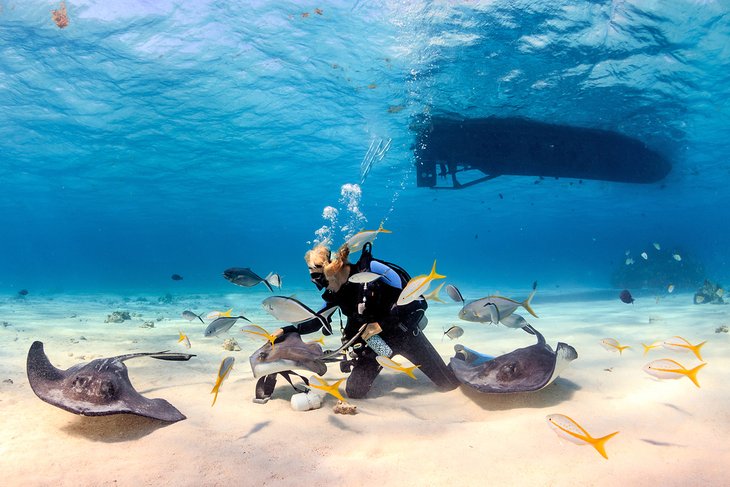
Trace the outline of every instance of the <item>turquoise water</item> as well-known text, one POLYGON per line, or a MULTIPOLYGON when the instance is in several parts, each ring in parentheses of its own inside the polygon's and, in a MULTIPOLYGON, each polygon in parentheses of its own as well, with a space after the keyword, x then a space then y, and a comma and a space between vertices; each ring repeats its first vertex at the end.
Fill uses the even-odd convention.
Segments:
POLYGON ((393 233, 376 241, 376 254, 418 274, 427 272, 435 258, 440 272, 483 291, 508 288, 527 290, 535 279, 549 290, 612 287, 611 276, 630 249, 635 260, 655 242, 702 264, 706 277, 723 282, 730 273, 727 255, 728 152, 730 32, 727 1, 457 2, 286 2, 142 1, 81 0, 68 2, 69 27, 60 30, 51 19, 49 1, 0 1, 0 292, 11 296, 24 287, 34 294, 66 292, 212 292, 232 290, 220 273, 230 266, 251 267, 262 275, 277 270, 291 289, 309 285, 302 257, 323 225, 331 228, 336 245, 357 229, 376 229, 382 220, 393 233), (506 176, 455 192, 416 188, 411 123, 422 114, 459 114, 466 117, 517 116, 553 123, 610 130, 632 136, 668 155, 674 168, 662 183, 642 185, 561 179, 506 176), (360 165, 372 144, 392 140, 352 199, 340 196, 344 185, 361 183, 360 165), (339 209, 336 223, 322 217, 327 205, 339 209), (172 282, 173 272, 185 280, 172 282))

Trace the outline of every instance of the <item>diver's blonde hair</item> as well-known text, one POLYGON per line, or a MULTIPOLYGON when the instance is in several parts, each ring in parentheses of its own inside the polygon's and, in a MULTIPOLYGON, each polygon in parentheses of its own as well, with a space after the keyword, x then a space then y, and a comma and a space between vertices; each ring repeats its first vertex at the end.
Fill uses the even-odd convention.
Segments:
POLYGON ((329 283, 329 287, 336 291, 346 282, 349 276, 345 266, 349 263, 348 258, 350 251, 348 244, 342 245, 333 258, 331 252, 327 246, 323 244, 319 244, 312 249, 306 252, 304 258, 309 267, 322 267, 323 272, 329 283))

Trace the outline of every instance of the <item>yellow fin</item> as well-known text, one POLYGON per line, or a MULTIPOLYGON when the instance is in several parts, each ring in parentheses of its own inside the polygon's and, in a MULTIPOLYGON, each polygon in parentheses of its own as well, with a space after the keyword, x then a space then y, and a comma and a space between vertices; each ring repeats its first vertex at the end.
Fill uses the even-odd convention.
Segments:
POLYGON ((539 318, 531 307, 531 301, 536 293, 536 289, 534 289, 525 301, 521 303, 521 304, 525 310, 526 309, 530 314, 536 318, 539 318))
POLYGON ((697 374, 700 369, 701 369, 708 364, 704 363, 703 363, 692 369, 686 371, 686 376, 690 379, 699 389, 700 387, 699 383, 697 379, 697 374))
POLYGON ((608 459, 605 449, 605 443, 611 438, 619 433, 618 431, 600 438, 590 438, 589 443, 606 459, 608 459))

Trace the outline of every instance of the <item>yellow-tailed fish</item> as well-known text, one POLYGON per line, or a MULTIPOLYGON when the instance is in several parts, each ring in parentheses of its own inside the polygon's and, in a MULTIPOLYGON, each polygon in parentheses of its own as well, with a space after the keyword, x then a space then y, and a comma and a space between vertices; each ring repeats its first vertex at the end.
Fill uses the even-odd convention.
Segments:
POLYGON ((271 344, 273 350, 275 339, 276 341, 277 337, 272 335, 265 329, 257 325, 247 325, 242 328, 241 331, 247 333, 267 339, 271 344))
POLYGON ((368 230, 359 232, 350 238, 346 243, 349 249, 352 253, 359 251, 366 243, 374 241, 379 233, 392 233, 392 232, 383 228, 383 224, 382 222, 377 230, 368 230))
POLYGON ((332 395, 342 402, 347 402, 339 392, 339 385, 346 379, 340 379, 332 384, 329 383, 324 379, 318 376, 312 376, 309 383, 310 387, 324 391, 327 393, 332 395))
POLYGON ((439 296, 439 294, 441 290, 445 284, 445 282, 443 282, 435 289, 429 293, 424 295, 424 298, 428 301, 435 301, 441 303, 445 303, 439 296))
POLYGON ((700 369, 707 365, 705 362, 691 369, 687 369, 679 363, 671 359, 658 359, 647 364, 642 368, 645 372, 659 379, 678 379, 684 376, 688 377, 699 389, 700 386, 697 380, 697 374, 700 369))
POLYGON ((416 376, 412 373, 415 369, 420 367, 420 365, 415 365, 408 367, 402 365, 385 356, 377 356, 376 359, 379 364, 384 367, 400 372, 404 373, 415 380, 417 380, 416 376))
POLYGON ((428 290, 432 281, 436 279, 444 279, 446 276, 436 273, 436 260, 434 261, 431 272, 427 275, 420 275, 415 277, 410 280, 400 294, 396 304, 401 306, 412 302, 419 298, 419 297, 428 290))
POLYGON ((234 357, 226 357, 221 363, 218 373, 217 377, 216 382, 211 392, 215 394, 213 402, 211 406, 214 406, 216 402, 218 393, 223 380, 227 377, 231 370, 234 363, 235 359, 234 357))
POLYGON ((233 308, 230 309, 224 312, 217 311, 213 311, 208 314, 206 318, 209 319, 213 319, 221 317, 231 317, 232 310, 233 308))
POLYGON ((662 342, 653 342, 652 344, 648 345, 642 343, 642 346, 644 350, 643 355, 645 355, 651 350, 658 347, 662 346, 662 342))
POLYGON ((178 343, 182 342, 185 347, 185 348, 189 349, 191 348, 191 344, 189 339, 188 336, 181 331, 179 331, 180 336, 179 337, 178 343))
POLYGON ((631 348, 630 346, 622 345, 615 339, 611 338, 603 338, 600 342, 603 347, 607 350, 612 351, 617 351, 622 355, 623 350, 631 348))
POLYGON ((702 357, 700 353, 700 348, 706 344, 706 341, 693 345, 688 341, 682 337, 678 336, 676 336, 664 341, 662 344, 663 347, 669 350, 678 351, 690 351, 694 353, 698 360, 703 361, 702 357))
POLYGON ((605 443, 611 438, 619 433, 618 431, 599 438, 594 438, 583 428, 579 424, 569 417, 561 414, 552 414, 545 417, 558 436, 571 442, 580 445, 590 444, 606 459, 608 459, 605 449, 605 443))

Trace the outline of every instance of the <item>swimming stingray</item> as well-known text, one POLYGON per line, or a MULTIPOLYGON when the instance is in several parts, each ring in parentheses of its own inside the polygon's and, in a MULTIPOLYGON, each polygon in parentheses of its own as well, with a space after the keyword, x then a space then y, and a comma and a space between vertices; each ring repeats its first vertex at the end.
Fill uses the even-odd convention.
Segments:
POLYGON ((27 373, 31 388, 41 400, 72 413, 88 416, 99 416, 126 413, 142 416, 168 422, 174 422, 187 419, 182 413, 164 399, 149 399, 139 394, 131 384, 124 360, 140 357, 150 357, 163 360, 186 361, 195 355, 166 352, 128 354, 109 358, 96 359, 90 362, 75 365, 66 370, 61 370, 54 367, 46 356, 42 342, 36 341, 30 347, 27 359, 27 373))
POLYGON ((454 345, 456 355, 451 358, 449 365, 460 382, 484 393, 511 393, 537 391, 552 383, 571 361, 577 359, 577 352, 572 346, 559 342, 555 351, 547 344, 543 336, 533 328, 530 328, 537 338, 537 344, 527 347, 521 348, 497 357, 481 354, 461 345, 454 345))
POLYGON ((261 377, 279 372, 293 370, 307 370, 319 375, 324 375, 327 370, 324 353, 320 345, 314 342, 304 343, 298 333, 288 333, 275 342, 275 347, 268 341, 250 356, 250 364, 255 378, 261 377))

